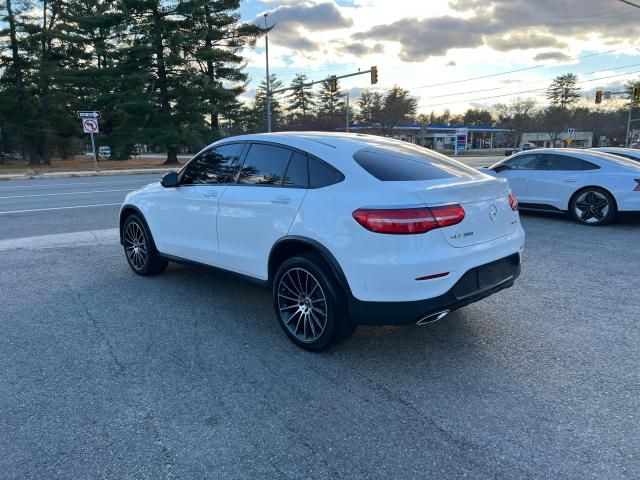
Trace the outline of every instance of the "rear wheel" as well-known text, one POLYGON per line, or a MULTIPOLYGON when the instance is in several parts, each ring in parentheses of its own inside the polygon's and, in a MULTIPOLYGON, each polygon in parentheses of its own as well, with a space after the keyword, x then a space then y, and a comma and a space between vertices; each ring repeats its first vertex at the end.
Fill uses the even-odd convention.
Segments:
POLYGON ((354 327, 347 315, 346 301, 338 283, 322 258, 314 254, 306 254, 287 259, 279 268, 274 279, 273 294, 274 308, 282 329, 293 342, 305 349, 317 351, 344 340, 353 332, 354 327))
POLYGON ((606 191, 596 187, 591 187, 578 192, 573 198, 570 207, 570 211, 574 219, 583 224, 593 226, 605 225, 611 223, 614 219, 616 215, 616 208, 614 198, 606 191))
POLYGON ((125 221, 123 227, 123 242, 125 254, 130 267, 136 274, 144 276, 156 275, 164 271, 168 265, 168 261, 160 256, 156 249, 151 236, 145 224, 138 215, 132 214, 125 221))

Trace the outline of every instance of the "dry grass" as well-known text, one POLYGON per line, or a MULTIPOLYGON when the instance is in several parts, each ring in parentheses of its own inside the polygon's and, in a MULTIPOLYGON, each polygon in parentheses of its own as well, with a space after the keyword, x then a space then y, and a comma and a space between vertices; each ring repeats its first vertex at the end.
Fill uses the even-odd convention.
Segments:
MULTIPOLYGON (((65 160, 59 159, 53 159, 51 165, 29 165, 27 161, 14 158, 10 158, 6 159, 4 164, 0 164, 0 174, 10 174, 14 173, 19 174, 35 174, 48 172, 79 171, 94 171, 94 165, 90 156, 78 155, 73 158, 65 160)), ((160 156, 156 157, 133 157, 129 160, 124 161, 106 160, 100 160, 98 163, 100 170, 122 170, 131 169, 162 168, 165 157, 160 156)), ((184 163, 185 159, 178 159, 181 165, 184 163)), ((169 169, 177 166, 165 166, 169 169)))

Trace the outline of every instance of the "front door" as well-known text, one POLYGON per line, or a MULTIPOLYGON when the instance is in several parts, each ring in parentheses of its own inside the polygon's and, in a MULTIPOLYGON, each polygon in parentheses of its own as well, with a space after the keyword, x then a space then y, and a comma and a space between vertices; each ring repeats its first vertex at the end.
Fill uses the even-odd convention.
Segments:
POLYGON ((207 149, 189 162, 181 174, 179 186, 168 191, 166 197, 157 205, 154 221, 158 232, 156 244, 160 252, 182 258, 210 265, 218 265, 218 244, 216 219, 220 199, 230 178, 234 178, 244 143, 234 143, 207 149))

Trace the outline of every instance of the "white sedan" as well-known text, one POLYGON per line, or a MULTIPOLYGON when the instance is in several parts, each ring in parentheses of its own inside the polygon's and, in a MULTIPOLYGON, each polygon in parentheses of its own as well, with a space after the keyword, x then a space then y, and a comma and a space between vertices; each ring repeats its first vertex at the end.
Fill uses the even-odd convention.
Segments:
POLYGON ((551 148, 518 153, 488 168, 488 172, 508 180, 521 208, 568 212, 579 222, 589 225, 602 225, 612 222, 619 212, 640 212, 640 163, 618 156, 591 150, 567 149, 555 149, 551 148))
POLYGON ((640 149, 631 148, 615 147, 596 147, 589 150, 605 153, 613 154, 619 156, 638 162, 640 162, 640 149))

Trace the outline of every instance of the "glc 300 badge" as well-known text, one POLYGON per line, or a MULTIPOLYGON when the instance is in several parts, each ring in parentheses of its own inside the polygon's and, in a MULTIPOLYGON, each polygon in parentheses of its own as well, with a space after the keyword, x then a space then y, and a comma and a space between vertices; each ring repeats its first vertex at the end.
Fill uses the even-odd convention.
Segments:
POLYGON ((493 204, 492 204, 489 209, 489 216, 492 221, 495 221, 497 217, 498 212, 497 207, 493 204))

